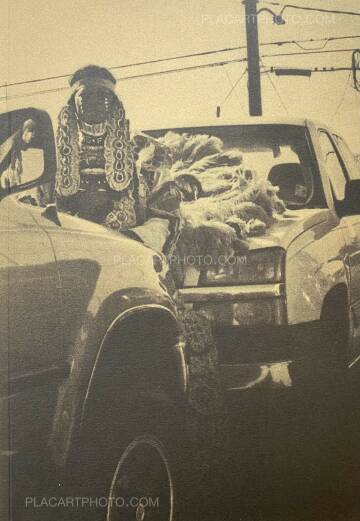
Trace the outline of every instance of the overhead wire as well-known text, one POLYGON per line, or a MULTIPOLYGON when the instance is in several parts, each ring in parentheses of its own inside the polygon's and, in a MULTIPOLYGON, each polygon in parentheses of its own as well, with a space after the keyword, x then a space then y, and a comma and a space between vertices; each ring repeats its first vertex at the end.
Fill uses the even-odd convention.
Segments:
POLYGON ((264 55, 261 56, 261 58, 278 57, 299 56, 311 55, 320 54, 332 54, 348 52, 353 52, 355 48, 348 48, 344 49, 337 49, 321 50, 317 50, 299 51, 287 53, 279 53, 264 55))
POLYGON ((300 40, 286 40, 272 43, 270 42, 263 44, 259 44, 262 45, 276 45, 278 46, 294 44, 296 45, 306 43, 312 43, 324 41, 329 42, 352 39, 356 39, 359 37, 356 35, 345 35, 343 36, 331 36, 319 38, 312 38, 300 40))
POLYGON ((294 4, 284 4, 279 2, 275 2, 266 0, 260 0, 261 3, 265 3, 274 6, 283 7, 279 15, 280 17, 284 13, 286 9, 304 10, 305 11, 319 12, 331 14, 345 15, 356 16, 360 16, 360 11, 348 11, 331 9, 316 7, 301 6, 294 4))
MULTIPOLYGON (((222 107, 230 97, 233 92, 235 91, 236 93, 236 87, 238 86, 245 75, 247 71, 247 67, 235 82, 236 83, 232 83, 232 81, 226 68, 225 67, 225 71, 229 81, 231 88, 227 95, 226 95, 224 99, 219 106, 222 107)), ((242 105, 240 98, 238 97, 241 107, 242 105)))
MULTIPOLYGON (((205 56, 209 56, 215 54, 219 54, 246 49, 246 44, 242 46, 227 47, 220 49, 204 51, 179 55, 163 58, 149 60, 127 64, 112 66, 108 67, 109 70, 118 70, 140 66, 148 65, 183 59, 205 56)), ((324 48, 329 42, 343 40, 356 39, 360 39, 360 35, 343 35, 345 36, 330 37, 314 39, 313 38, 300 40, 288 40, 264 42, 259 45, 263 47, 270 46, 281 46, 295 44, 303 50, 317 50, 315 49, 307 49, 301 45, 304 43, 313 43, 323 41, 325 41, 324 46, 318 49, 324 48)), ((0 88, 5 88, 42 82, 68 78, 72 75, 69 73, 39 78, 26 80, 15 82, 10 82, 0 85, 0 88)))
MULTIPOLYGON (((280 94, 269 72, 265 70, 265 72, 280 102, 286 113, 289 114, 288 108, 287 107, 280 94)), ((262 67, 264 68, 264 65, 261 60, 262 67)))
MULTIPOLYGON (((233 63, 239 63, 246 62, 248 58, 235 58, 222 61, 183 67, 167 69, 163 70, 144 73, 117 78, 118 81, 126 81, 130 80, 164 75, 201 69, 212 67, 218 67, 233 63)), ((340 53, 353 51, 353 49, 336 49, 334 50, 306 51, 291 53, 278 53, 265 55, 261 56, 261 59, 279 57, 299 56, 329 53, 340 53)), ((66 87, 49 89, 33 92, 0 97, 0 101, 4 101, 6 99, 15 99, 25 97, 29 97, 34 95, 58 92, 68 89, 66 87)), ((5 84, 3 87, 7 88, 10 86, 5 84)), ((349 70, 348 68, 344 68, 341 70, 349 70)))
POLYGON ((350 84, 351 76, 351 70, 348 75, 342 95, 339 102, 331 119, 333 121, 337 115, 345 100, 348 88, 350 84))
POLYGON ((312 74, 317 73, 331 73, 349 71, 353 71, 353 67, 315 67, 303 68, 299 68, 292 66, 288 67, 280 66, 269 66, 264 72, 276 73, 277 70, 286 70, 291 72, 291 70, 298 71, 310 71, 312 74))
POLYGON ((317 50, 321 50, 325 48, 328 44, 330 40, 327 39, 322 46, 316 47, 306 47, 304 46, 300 43, 295 41, 294 44, 301 49, 305 51, 317 50))
MULTIPOLYGON (((175 73, 191 71, 211 67, 217 67, 226 65, 232 63, 238 63, 245 62, 248 60, 245 58, 236 58, 238 59, 227 60, 219 62, 214 62, 206 64, 197 65, 179 68, 165 69, 167 70, 157 71, 124 77, 118 77, 116 81, 124 81, 148 77, 150 77, 175 73)), ((40 91, 36 91, 31 93, 17 94, 9 96, 0 97, 0 101, 4 101, 6 99, 15 99, 34 95, 50 93, 58 92, 68 90, 68 87, 58 87, 60 88, 49 89, 40 91)))

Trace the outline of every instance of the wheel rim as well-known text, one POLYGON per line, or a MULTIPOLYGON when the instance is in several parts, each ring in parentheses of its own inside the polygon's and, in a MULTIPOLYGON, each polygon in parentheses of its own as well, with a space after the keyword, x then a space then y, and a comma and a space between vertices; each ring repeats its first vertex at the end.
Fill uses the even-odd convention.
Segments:
POLYGON ((125 450, 118 464, 114 474, 110 490, 107 513, 107 521, 174 521, 174 492, 173 481, 167 456, 162 444, 155 438, 150 436, 142 436, 133 440, 125 450))

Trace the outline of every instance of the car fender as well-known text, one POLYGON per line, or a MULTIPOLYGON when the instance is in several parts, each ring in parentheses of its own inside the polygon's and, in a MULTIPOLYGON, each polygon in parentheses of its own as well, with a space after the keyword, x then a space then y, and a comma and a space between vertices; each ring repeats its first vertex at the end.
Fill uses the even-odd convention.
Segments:
POLYGON ((81 419, 98 358, 104 340, 111 329, 123 319, 131 313, 141 312, 145 309, 155 309, 162 310, 169 320, 178 328, 177 317, 174 304, 169 295, 160 291, 156 293, 153 289, 132 287, 121 290, 109 296, 99 307, 97 314, 87 313, 77 336, 73 351, 69 359, 70 369, 69 377, 63 381, 59 388, 56 407, 51 434, 49 440, 49 445, 51 457, 54 463, 59 466, 64 466, 66 463, 81 426, 81 419))
POLYGON ((286 272, 286 289, 288 324, 297 324, 320 320, 324 299, 331 289, 341 284, 348 286, 347 270, 344 262, 346 247, 344 232, 337 218, 334 216, 328 220, 306 231, 293 242, 287 251, 286 272))

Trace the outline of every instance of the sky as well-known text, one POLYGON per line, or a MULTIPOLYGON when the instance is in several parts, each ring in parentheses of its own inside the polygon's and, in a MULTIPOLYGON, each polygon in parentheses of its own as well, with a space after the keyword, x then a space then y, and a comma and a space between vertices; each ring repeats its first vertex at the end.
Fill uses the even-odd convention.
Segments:
MULTIPOLYGON (((246 41, 244 11, 242 0, 1 0, 0 15, 4 29, 0 34, 0 85, 15 82, 72 73, 78 68, 91 63, 110 67, 166 57, 244 45, 246 41)), ((128 80, 120 79, 129 75, 245 57, 244 49, 205 57, 183 59, 170 62, 117 70, 117 92, 122 99, 133 130, 182 125, 232 123, 248 120, 247 78, 246 74, 227 100, 231 87, 243 73, 247 64, 238 63, 168 75, 128 80), (221 119, 216 119, 216 108, 221 104, 221 119)), ((262 76, 263 109, 265 118, 309 117, 319 120, 333 127, 343 135, 355 152, 360 153, 360 93, 353 88, 348 71, 326 74, 315 74, 310 78, 262 76)), ((259 32, 260 42, 307 39, 360 34, 360 17, 287 10, 284 16, 286 25, 273 25, 271 16, 266 13, 259 14, 259 32)), ((67 78, 0 89, 0 112, 32 105, 47 110, 52 117, 55 126, 57 114, 70 95, 67 78), (45 92, 53 89, 63 89, 56 92, 45 92)), ((344 53, 286 57, 263 57, 264 66, 302 67, 350 66, 352 52, 344 53)), ((292 0, 293 4, 323 8, 360 11, 360 0, 292 0)), ((261 47, 261 55, 301 51, 296 44, 284 46, 261 47)), ((328 43, 323 50, 360 48, 360 39, 328 43)), ((308 49, 322 47, 323 42, 304 44, 308 49)), ((277 13, 280 8, 259 1, 259 7, 270 7, 277 13)))

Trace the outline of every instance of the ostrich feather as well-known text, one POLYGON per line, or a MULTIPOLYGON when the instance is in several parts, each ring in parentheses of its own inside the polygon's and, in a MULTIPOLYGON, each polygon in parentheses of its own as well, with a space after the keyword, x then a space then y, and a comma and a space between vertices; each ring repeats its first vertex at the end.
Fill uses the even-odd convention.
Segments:
MULTIPOLYGON (((224 150, 224 144, 219 138, 203 134, 181 134, 170 131, 158 140, 159 146, 167 148, 173 164, 161 169, 162 174, 159 179, 176 182, 176 178, 181 175, 192 175, 200 182, 203 196, 193 201, 180 203, 182 226, 177 244, 178 255, 186 256, 193 255, 201 258, 208 255, 215 265, 220 256, 238 254, 248 249, 246 238, 264 233, 279 215, 285 211, 285 205, 278 196, 278 189, 266 180, 260 180, 255 171, 246 165, 241 151, 235 148, 224 150)), ((144 152, 144 157, 139 154, 145 164, 156 164, 156 146, 144 152)), ((205 267, 198 265, 200 270, 205 267)))
POLYGON ((197 134, 193 135, 189 134, 180 134, 170 131, 160 138, 159 137, 159 142, 171 150, 174 166, 179 160, 183 164, 185 168, 205 157, 215 154, 222 151, 223 145, 222 140, 216 137, 203 134, 197 134))
POLYGON ((241 165, 243 162, 243 156, 242 152, 236 149, 231 149, 207 156, 206 156, 196 161, 188 168, 191 173, 200 173, 212 168, 216 167, 229 166, 241 165))

